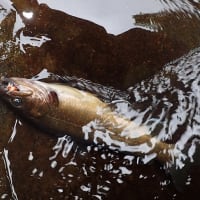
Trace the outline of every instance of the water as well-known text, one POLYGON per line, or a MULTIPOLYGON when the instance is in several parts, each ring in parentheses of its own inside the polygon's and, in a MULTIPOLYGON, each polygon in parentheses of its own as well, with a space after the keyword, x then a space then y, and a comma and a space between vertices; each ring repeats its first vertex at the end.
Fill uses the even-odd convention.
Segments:
MULTIPOLYGON (((193 156, 198 145, 199 131, 198 111, 199 93, 199 55, 200 57, 199 49, 195 49, 186 55, 165 66, 163 70, 152 78, 141 82, 123 92, 114 90, 118 95, 116 95, 109 87, 105 88, 100 85, 96 85, 88 81, 71 77, 58 77, 69 85, 84 90, 88 90, 91 92, 99 94, 101 91, 101 98, 111 104, 114 108, 114 112, 118 113, 133 121, 140 127, 144 127, 143 132, 150 133, 152 135, 156 135, 156 138, 161 141, 167 141, 171 143, 175 143, 177 148, 183 150, 190 142, 191 147, 187 147, 188 152, 185 152, 192 163, 194 161, 193 156), (113 95, 109 95, 110 92, 113 95)), ((134 149, 130 148, 129 152, 134 152, 134 149)), ((179 162, 177 158, 177 168, 179 162)), ((121 147, 123 152, 123 147, 121 147)))
POLYGON ((115 0, 107 1, 96 1, 88 0, 83 3, 82 1, 78 1, 74 2, 69 0, 67 1, 62 1, 58 4, 57 2, 53 1, 44 0, 40 0, 39 3, 46 3, 52 8, 60 10, 72 15, 91 21, 96 23, 104 27, 109 33, 114 34, 119 34, 128 30, 135 27, 133 21, 132 15, 137 14, 141 12, 156 12, 162 9, 163 7, 161 2, 151 1, 147 0, 143 1, 143 5, 136 0, 132 1, 127 0, 123 1, 121 0, 116 4, 115 0))
MULTIPOLYGON (((182 153, 174 165, 180 168, 171 171, 165 170, 166 166, 155 159, 157 157, 138 157, 133 154, 122 153, 97 145, 87 145, 79 141, 75 141, 67 136, 56 138, 42 131, 22 118, 5 104, 1 101, 0 108, 0 123, 1 129, 0 152, 0 199, 7 199, 136 199, 187 199, 198 193, 199 162, 198 158, 199 136, 199 55, 199 4, 194 1, 159 1, 139 2, 125 1, 117 3, 105 2, 99 5, 98 1, 74 3, 70 2, 64 6, 65 0, 59 3, 47 2, 51 8, 62 10, 63 13, 51 9, 34 1, 29 2, 3 0, 0 4, 0 49, 0 75, 26 77, 31 78, 40 73, 38 78, 46 80, 49 72, 60 75, 75 76, 97 82, 106 86, 101 90, 97 88, 97 94, 108 102, 113 96, 106 95, 106 87, 111 86, 115 88, 120 98, 126 100, 115 103, 116 112, 122 113, 132 120, 147 127, 148 132, 160 140, 170 143, 174 143, 182 153), (70 17, 66 13, 92 21, 105 27, 105 29, 94 24, 70 17), (99 12, 94 11, 99 8, 99 12), (109 35, 106 31, 113 34, 109 35)), ((73 81, 73 86, 84 87, 79 82, 73 81)))

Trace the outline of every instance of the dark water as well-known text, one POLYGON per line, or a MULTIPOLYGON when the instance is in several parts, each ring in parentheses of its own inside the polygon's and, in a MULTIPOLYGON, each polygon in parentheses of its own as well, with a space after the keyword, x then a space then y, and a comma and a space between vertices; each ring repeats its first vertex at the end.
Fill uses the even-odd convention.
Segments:
MULTIPOLYGON (((0 154, 0 199, 7 199, 148 199, 186 199, 191 198, 198 193, 199 161, 198 157, 199 145, 199 80, 200 69, 199 64, 200 52, 198 48, 200 43, 199 4, 195 1, 152 1, 149 5, 139 1, 132 2, 126 1, 118 5, 114 2, 100 4, 87 1, 85 5, 77 3, 76 7, 83 13, 82 7, 93 11, 93 18, 77 14, 78 18, 68 15, 66 8, 73 7, 73 4, 62 2, 53 5, 51 0, 51 8, 36 1, 10 0, 2 0, 0 4, 0 75, 15 76, 31 78, 40 72, 39 79, 46 78, 49 72, 62 76, 66 75, 79 77, 103 84, 107 89, 111 86, 118 91, 126 91, 118 95, 128 101, 120 101, 115 104, 117 110, 138 124, 146 127, 149 133, 159 140, 175 144, 178 151, 174 165, 166 171, 166 165, 159 162, 155 156, 138 158, 133 154, 127 154, 94 145, 87 145, 73 140, 67 135, 59 138, 51 137, 48 132, 43 132, 13 112, 4 102, 0 102, 0 154), (130 12, 132 7, 133 12, 117 25, 112 18, 112 13, 122 14, 130 12), (101 23, 95 20, 104 16, 105 20, 101 23), (109 21, 105 14, 109 14, 110 23, 104 24, 109 21), (100 9, 100 14, 96 16, 98 6, 100 9), (80 19, 84 18, 93 22, 80 19), (54 8, 64 11, 53 10, 54 8), (131 19, 133 24, 128 23, 131 19), (129 25, 124 26, 125 22, 129 25)), ((105 97, 104 90, 98 90, 100 96, 105 97)), ((74 10, 69 10, 69 14, 76 15, 74 10)), ((75 87, 78 82, 73 82, 75 87)))

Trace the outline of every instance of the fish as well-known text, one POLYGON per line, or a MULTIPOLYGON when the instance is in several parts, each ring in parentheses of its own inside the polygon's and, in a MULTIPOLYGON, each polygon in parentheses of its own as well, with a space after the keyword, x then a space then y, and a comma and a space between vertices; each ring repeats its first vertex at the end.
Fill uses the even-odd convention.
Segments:
POLYGON ((69 135, 73 138, 93 144, 104 145, 111 149, 130 153, 139 156, 147 156, 154 157, 161 162, 173 162, 175 156, 174 151, 174 145, 159 141, 156 137, 151 135, 146 127, 138 124, 119 113, 115 112, 110 104, 105 102, 93 93, 81 90, 64 84, 58 83, 46 82, 30 79, 15 77, 5 78, 7 77, 1 77, 0 82, 0 98, 5 101, 22 115, 39 128, 42 128, 54 134, 69 135))

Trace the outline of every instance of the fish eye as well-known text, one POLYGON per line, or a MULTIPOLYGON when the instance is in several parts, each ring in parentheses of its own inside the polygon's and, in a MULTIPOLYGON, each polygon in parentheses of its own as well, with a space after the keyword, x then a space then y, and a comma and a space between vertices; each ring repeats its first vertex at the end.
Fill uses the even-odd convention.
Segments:
POLYGON ((17 108, 21 107, 23 102, 22 103, 22 99, 18 97, 17 97, 13 99, 12 98, 11 103, 12 105, 17 108))

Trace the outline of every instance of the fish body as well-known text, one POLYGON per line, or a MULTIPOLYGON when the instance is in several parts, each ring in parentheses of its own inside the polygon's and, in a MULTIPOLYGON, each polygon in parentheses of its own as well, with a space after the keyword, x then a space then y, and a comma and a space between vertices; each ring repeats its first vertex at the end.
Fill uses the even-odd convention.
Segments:
POLYGON ((113 111, 113 110, 108 104, 104 102, 92 93, 83 91, 66 85, 53 83, 47 83, 30 79, 18 78, 1 78, 0 85, 0 94, 2 98, 22 113, 25 117, 30 119, 39 126, 56 133, 63 134, 70 134, 72 137, 91 142, 89 143, 105 144, 112 149, 118 149, 121 151, 129 152, 138 155, 152 155, 162 162, 169 162, 173 160, 173 156, 172 152, 174 147, 173 145, 162 142, 151 136, 145 126, 138 125, 133 121, 131 121, 122 115, 113 111))

